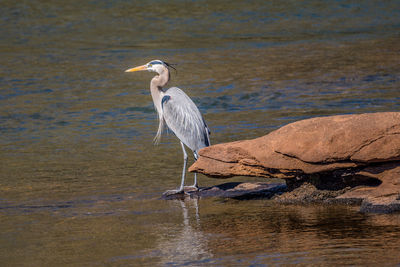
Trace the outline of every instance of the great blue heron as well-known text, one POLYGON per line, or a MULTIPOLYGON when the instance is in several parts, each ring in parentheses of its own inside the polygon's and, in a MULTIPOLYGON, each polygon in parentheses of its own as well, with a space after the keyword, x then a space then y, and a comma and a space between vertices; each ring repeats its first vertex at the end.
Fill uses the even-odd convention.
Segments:
MULTIPOLYGON (((176 87, 172 87, 168 89, 162 88, 167 84, 170 79, 169 64, 160 60, 154 60, 144 65, 128 69, 124 72, 145 71, 155 72, 159 74, 152 78, 150 85, 150 89, 155 108, 158 114, 159 120, 159 125, 157 133, 155 137, 155 142, 158 143, 164 128, 165 123, 171 131, 177 136, 180 141, 184 156, 184 160, 181 183, 179 189, 166 191, 163 195, 169 195, 173 194, 184 193, 184 183, 186 171, 186 167, 188 158, 184 144, 193 151, 195 161, 198 157, 197 151, 202 148, 210 145, 210 132, 199 110, 192 100, 180 89, 176 87)), ((197 175, 195 172, 193 187, 198 191, 197 175)))

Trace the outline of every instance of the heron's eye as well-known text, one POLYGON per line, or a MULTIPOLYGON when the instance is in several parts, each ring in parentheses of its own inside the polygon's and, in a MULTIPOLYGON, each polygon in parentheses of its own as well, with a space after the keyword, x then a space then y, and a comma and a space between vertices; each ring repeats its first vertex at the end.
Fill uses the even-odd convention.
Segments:
POLYGON ((148 67, 152 67, 152 64, 148 64, 148 67))

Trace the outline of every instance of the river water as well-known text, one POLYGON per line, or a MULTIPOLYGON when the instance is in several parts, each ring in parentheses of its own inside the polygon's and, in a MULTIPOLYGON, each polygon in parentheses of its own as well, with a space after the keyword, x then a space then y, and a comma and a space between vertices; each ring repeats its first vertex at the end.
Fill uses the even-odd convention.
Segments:
MULTIPOLYGON (((261 136, 288 123, 301 119, 326 115, 400 110, 400 1, 134 1, 1 1, 0 20, 0 261, 2 266, 93 266, 170 265, 174 266, 245 265, 357 265, 400 265, 400 214, 361 214, 356 207, 333 205, 278 205, 266 200, 243 201, 212 199, 177 201, 160 200, 161 192, 178 187, 182 163, 182 149, 173 134, 166 135, 157 147, 152 142, 158 125, 149 90, 150 72, 124 74, 125 69, 158 59, 177 64, 169 85, 183 88, 199 107, 212 131, 212 144, 261 136)), ((201 187, 225 182, 200 176, 201 187)), ((240 177, 234 181, 251 181, 260 179, 240 177)))

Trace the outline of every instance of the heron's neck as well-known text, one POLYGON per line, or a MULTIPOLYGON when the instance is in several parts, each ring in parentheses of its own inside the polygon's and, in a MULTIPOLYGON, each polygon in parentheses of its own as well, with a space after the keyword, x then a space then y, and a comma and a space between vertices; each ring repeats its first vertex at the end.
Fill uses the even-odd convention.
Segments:
POLYGON ((160 90, 162 90, 162 86, 163 88, 168 82, 170 77, 169 73, 170 72, 166 69, 159 74, 154 77, 153 78, 151 81, 151 86, 152 88, 155 87, 160 90))
POLYGON ((168 70, 164 70, 161 74, 157 75, 151 80, 150 87, 151 93, 153 100, 154 104, 159 115, 160 117, 162 113, 161 101, 163 96, 164 96, 164 92, 163 87, 168 83, 169 79, 169 74, 168 70))

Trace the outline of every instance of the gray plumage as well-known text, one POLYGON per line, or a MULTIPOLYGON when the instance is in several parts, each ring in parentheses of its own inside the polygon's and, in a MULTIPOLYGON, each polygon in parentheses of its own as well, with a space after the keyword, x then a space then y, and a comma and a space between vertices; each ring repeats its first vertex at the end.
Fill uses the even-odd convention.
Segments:
POLYGON ((165 91, 165 96, 171 96, 162 106, 162 117, 171 131, 188 147, 195 152, 204 147, 209 146, 210 143, 209 138, 209 130, 200 112, 192 100, 180 89, 176 87, 172 87, 165 91))

